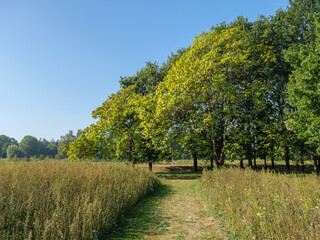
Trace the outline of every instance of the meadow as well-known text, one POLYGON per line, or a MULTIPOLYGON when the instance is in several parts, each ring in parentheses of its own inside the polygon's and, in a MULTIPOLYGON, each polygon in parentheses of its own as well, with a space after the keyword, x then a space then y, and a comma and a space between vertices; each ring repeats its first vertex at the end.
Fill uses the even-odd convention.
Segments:
POLYGON ((296 172, 284 173, 281 166, 284 162, 278 162, 279 171, 261 170, 262 162, 258 161, 260 166, 256 171, 249 168, 240 169, 237 162, 226 162, 226 167, 207 171, 208 161, 199 161, 200 172, 192 172, 192 160, 181 160, 156 164, 153 173, 149 171, 147 164, 137 164, 135 168, 122 163, 90 162, 75 162, 52 160, 34 161, 0 161, 0 239, 130 239, 134 238, 149 239, 269 239, 320 239, 320 198, 319 177, 314 174, 304 174, 296 172))
POLYGON ((237 168, 226 168, 212 171, 205 171, 201 180, 201 184, 205 187, 209 200, 215 211, 226 225, 227 230, 231 239, 320 239, 320 197, 319 176, 311 174, 307 175, 303 174, 285 174, 266 171, 255 171, 248 169, 244 170, 237 168))
POLYGON ((0 239, 95 239, 102 238, 116 225, 117 221, 124 213, 138 202, 145 196, 155 190, 159 184, 158 178, 152 173, 143 169, 135 168, 118 163, 100 163, 56 161, 51 160, 47 161, 17 162, 0 161, 0 239))

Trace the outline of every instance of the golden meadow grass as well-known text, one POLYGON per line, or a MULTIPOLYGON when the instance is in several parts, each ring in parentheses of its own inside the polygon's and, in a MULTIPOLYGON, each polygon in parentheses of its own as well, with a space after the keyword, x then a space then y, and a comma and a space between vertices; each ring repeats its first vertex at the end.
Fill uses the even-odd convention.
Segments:
POLYGON ((134 168, 121 164, 73 162, 57 161, 25 162, 8 162, 0 161, 0 239, 94 239, 104 236, 114 225, 116 221, 123 213, 159 184, 159 180, 151 173, 143 169, 134 168))
POLYGON ((244 170, 233 168, 205 172, 201 181, 210 197, 209 198, 216 211, 227 222, 226 229, 228 229, 232 239, 320 239, 320 191, 319 178, 314 175, 295 175, 277 174, 269 172, 256 172, 248 169, 244 170))

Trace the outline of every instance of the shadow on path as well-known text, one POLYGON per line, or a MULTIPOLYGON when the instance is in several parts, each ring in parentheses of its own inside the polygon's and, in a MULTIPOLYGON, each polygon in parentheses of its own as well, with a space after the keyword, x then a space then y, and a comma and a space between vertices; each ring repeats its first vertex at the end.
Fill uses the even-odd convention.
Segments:
POLYGON ((162 171, 155 173, 161 178, 163 178, 169 180, 189 180, 198 179, 202 176, 202 172, 203 168, 202 167, 198 167, 198 171, 196 172, 193 171, 193 167, 191 166, 169 166, 161 169, 162 171))
POLYGON ((155 192, 144 199, 137 205, 125 214, 119 224, 120 225, 115 227, 104 239, 143 239, 143 235, 147 234, 152 236, 153 235, 159 235, 167 229, 168 225, 167 223, 170 219, 170 217, 164 217, 165 215, 158 211, 156 211, 163 197, 173 194, 172 186, 166 184, 161 184, 155 192))

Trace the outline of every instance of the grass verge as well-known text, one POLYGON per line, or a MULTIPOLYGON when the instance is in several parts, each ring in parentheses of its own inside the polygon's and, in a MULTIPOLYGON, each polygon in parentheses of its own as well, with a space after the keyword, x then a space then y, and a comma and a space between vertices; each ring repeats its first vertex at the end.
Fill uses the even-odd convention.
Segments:
POLYGON ((156 209, 157 209, 163 198, 173 193, 170 185, 166 184, 161 184, 156 191, 144 199, 137 205, 125 214, 121 220, 118 227, 116 225, 107 237, 107 239, 119 240, 126 239, 144 239, 144 235, 149 235, 153 236, 160 235, 167 230, 167 226, 166 222, 171 218, 157 213, 156 209))

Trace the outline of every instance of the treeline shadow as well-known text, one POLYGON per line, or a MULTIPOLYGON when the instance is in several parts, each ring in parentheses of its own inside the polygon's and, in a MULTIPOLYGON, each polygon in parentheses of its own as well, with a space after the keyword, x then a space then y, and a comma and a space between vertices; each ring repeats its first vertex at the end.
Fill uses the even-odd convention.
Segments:
MULTIPOLYGON (((264 165, 256 165, 258 166, 251 168, 250 166, 246 166, 243 168, 253 169, 251 170, 260 171, 268 171, 278 173, 282 173, 291 174, 289 173, 296 174, 311 174, 315 173, 313 165, 309 164, 304 165, 304 171, 302 167, 303 166, 291 165, 290 166, 290 170, 287 169, 286 165, 275 164, 273 169, 272 165, 268 165, 266 169, 264 165)), ((230 167, 236 168, 240 168, 240 166, 238 165, 229 164, 225 164, 223 167, 231 168, 230 167)))
POLYGON ((163 178, 169 180, 190 180, 197 179, 201 178, 204 167, 200 166, 196 172, 194 171, 192 166, 167 166, 163 168, 161 172, 157 172, 156 174, 161 178, 163 178))

